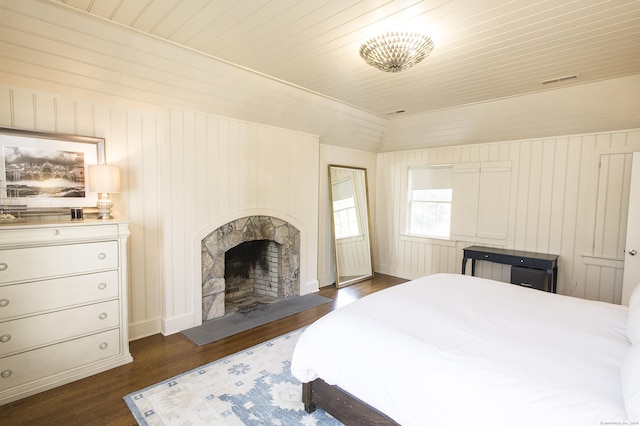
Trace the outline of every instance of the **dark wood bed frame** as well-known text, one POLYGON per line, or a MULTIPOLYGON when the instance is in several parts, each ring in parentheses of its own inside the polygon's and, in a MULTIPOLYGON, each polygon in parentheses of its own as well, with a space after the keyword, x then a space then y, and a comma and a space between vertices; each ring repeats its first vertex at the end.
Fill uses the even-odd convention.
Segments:
POLYGON ((330 385, 318 378, 311 382, 307 383, 303 383, 302 394, 302 399, 306 412, 311 413, 320 408, 330 414, 338 420, 347 425, 399 425, 397 423, 384 414, 352 395, 337 386, 330 385))

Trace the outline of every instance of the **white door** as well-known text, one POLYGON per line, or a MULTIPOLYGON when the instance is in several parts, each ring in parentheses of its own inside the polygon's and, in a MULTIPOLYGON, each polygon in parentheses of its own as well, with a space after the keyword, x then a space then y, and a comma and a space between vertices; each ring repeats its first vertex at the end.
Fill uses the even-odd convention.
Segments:
POLYGON ((622 304, 628 306, 630 295, 632 291, 640 282, 640 152, 634 152, 631 179, 627 230, 624 266, 622 304))

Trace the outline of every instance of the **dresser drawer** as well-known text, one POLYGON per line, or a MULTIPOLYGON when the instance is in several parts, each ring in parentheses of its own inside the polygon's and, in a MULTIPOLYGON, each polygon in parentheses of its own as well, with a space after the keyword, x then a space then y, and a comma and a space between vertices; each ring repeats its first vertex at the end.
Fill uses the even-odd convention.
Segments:
POLYGON ((5 245, 13 245, 18 244, 22 245, 35 244, 51 244, 82 241, 112 238, 114 239, 118 237, 118 226, 115 224, 103 224, 87 226, 67 226, 60 224, 60 226, 45 226, 23 227, 7 229, 3 227, 2 232, 0 232, 0 246, 5 245))
POLYGON ((84 337, 2 358, 0 358, 0 391, 36 380, 64 372, 120 354, 120 335, 119 328, 84 337))
POLYGON ((36 347, 48 345, 55 342, 93 333, 119 326, 119 304, 117 300, 105 302, 83 306, 66 310, 9 321, 0 322, 0 357, 12 353, 36 347))
POLYGON ((18 316, 64 308, 64 307, 99 301, 119 297, 119 290, 118 271, 113 270, 104 272, 47 280, 0 286, 0 321, 9 319, 18 316))
POLYGON ((71 245, 49 246, 4 250, 0 250, 0 284, 5 283, 66 275, 76 274, 118 268, 118 245, 117 241, 100 242, 71 245))

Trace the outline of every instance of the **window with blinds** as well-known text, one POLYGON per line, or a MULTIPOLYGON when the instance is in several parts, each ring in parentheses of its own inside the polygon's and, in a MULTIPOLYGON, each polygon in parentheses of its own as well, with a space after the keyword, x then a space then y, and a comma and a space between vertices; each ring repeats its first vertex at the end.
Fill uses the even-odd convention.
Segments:
POLYGON ((411 235, 440 238, 449 238, 450 234, 452 191, 452 165, 409 167, 408 215, 409 213, 407 233, 411 235))

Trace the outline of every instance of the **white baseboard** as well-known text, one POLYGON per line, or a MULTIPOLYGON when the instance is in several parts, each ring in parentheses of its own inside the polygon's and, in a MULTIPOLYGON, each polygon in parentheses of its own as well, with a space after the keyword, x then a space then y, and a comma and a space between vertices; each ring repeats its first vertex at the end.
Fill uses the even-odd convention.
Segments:
POLYGON ((193 327, 197 324, 194 323, 194 314, 183 314, 185 315, 178 316, 171 318, 166 318, 162 320, 161 333, 166 336, 177 333, 183 330, 185 330, 193 327))
POLYGON ((303 295, 316 292, 319 290, 319 284, 318 280, 314 280, 300 285, 300 295, 303 295))
POLYGON ((412 280, 420 277, 422 275, 416 274, 416 273, 399 268, 386 265, 374 264, 374 272, 378 273, 408 280, 412 280))
POLYGON ((335 275, 333 274, 328 274, 318 278, 320 279, 318 280, 319 284, 320 289, 321 288, 327 286, 336 284, 335 283, 335 275))
POLYGON ((129 341, 137 340, 146 337, 156 334, 161 332, 161 318, 153 318, 142 322, 130 323, 128 329, 129 337, 129 341))

